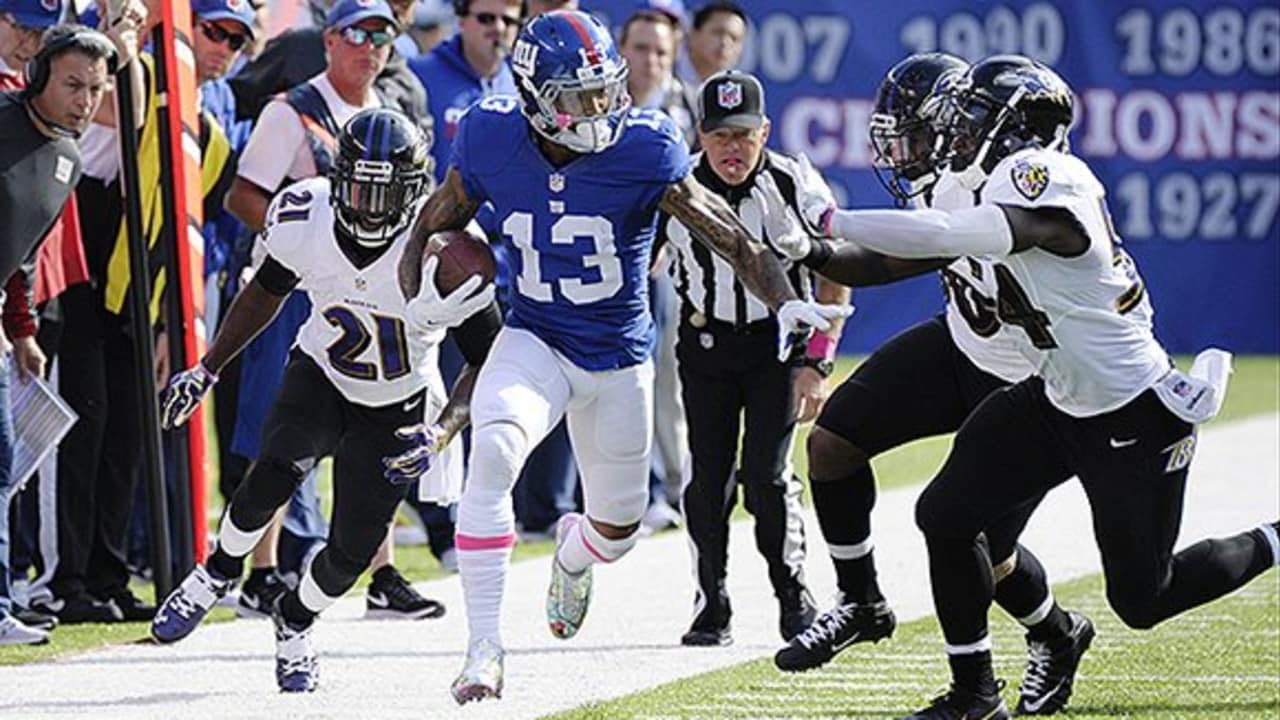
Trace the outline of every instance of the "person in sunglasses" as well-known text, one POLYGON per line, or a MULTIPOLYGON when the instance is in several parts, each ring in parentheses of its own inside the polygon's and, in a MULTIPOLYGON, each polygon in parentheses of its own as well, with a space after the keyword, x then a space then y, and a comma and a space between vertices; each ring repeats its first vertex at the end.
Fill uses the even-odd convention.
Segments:
MULTIPOLYGON (((263 230, 269 202, 285 185, 329 173, 336 155, 336 139, 342 126, 363 109, 390 107, 374 90, 374 84, 385 66, 398 25, 395 14, 385 0, 343 0, 328 11, 323 38, 330 62, 324 71, 269 103, 261 114, 239 161, 238 174, 227 196, 226 207, 254 232, 263 230)), ((269 403, 280 386, 288 351, 309 310, 306 299, 299 296, 290 299, 272 325, 248 347, 241 374, 234 448, 248 459, 257 458, 269 403)), ((437 617, 445 611, 441 604, 418 595, 393 566, 390 533, 374 562, 375 574, 367 592, 370 615, 408 619, 437 617)), ((282 588, 274 576, 278 565, 274 532, 267 534, 264 544, 253 553, 252 570, 241 589, 240 603, 242 614, 263 615, 282 588)), ((315 537, 315 526, 301 513, 284 521, 292 536, 304 541, 315 537)), ((303 491, 314 493, 313 483, 303 491)))
POLYGON ((428 107, 440 140, 433 148, 437 180, 442 179, 459 118, 471 104, 483 97, 497 94, 514 95, 517 91, 510 66, 506 61, 520 28, 522 16, 520 0, 455 0, 453 4, 458 21, 458 33, 426 54, 409 61, 409 67, 429 92, 428 107))
POLYGON ((254 10, 246 0, 193 0, 191 10, 197 21, 194 36, 194 48, 196 63, 197 80, 200 85, 224 77, 244 49, 253 39, 254 10))
MULTIPOLYGON (((326 38, 332 8, 345 3, 327 0, 318 0, 309 4, 316 16, 313 26, 290 29, 270 39, 262 50, 228 81, 235 95, 238 118, 251 120, 257 118, 268 103, 278 95, 325 71, 328 64, 326 38)), ((423 86, 409 69, 405 57, 392 48, 374 83, 374 90, 384 101, 384 106, 394 107, 415 122, 431 142, 433 132, 431 117, 427 111, 427 93, 423 86)), ((412 23, 415 2, 411 0, 386 0, 397 30, 404 30, 412 23)))

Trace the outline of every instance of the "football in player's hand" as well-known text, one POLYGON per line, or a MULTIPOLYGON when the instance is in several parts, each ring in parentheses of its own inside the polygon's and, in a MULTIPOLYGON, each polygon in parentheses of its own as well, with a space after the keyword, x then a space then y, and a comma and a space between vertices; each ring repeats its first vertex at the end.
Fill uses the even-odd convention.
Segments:
POLYGON ((448 295, 473 275, 479 274, 483 280, 481 287, 493 281, 496 273, 495 257, 484 237, 463 230, 437 232, 429 238, 423 254, 423 262, 435 255, 439 258, 434 280, 438 291, 442 295, 448 295))

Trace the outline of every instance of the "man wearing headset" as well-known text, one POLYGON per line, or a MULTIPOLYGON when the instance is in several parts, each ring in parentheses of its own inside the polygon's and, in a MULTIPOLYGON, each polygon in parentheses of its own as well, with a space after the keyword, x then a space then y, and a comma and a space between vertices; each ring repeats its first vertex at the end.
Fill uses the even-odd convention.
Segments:
MULTIPOLYGON (((0 277, 8 278, 31 259, 38 244, 57 219, 80 176, 80 156, 75 140, 96 114, 118 61, 112 41, 100 33, 75 25, 55 26, 45 33, 43 45, 28 64, 28 88, 19 92, 0 92, 0 214, 6 230, 0 244, 0 277)), ((0 333, 0 500, 0 604, 0 645, 46 643, 47 632, 27 626, 10 615, 8 552, 8 499, 12 494, 13 426, 9 411, 9 341, 0 333)))

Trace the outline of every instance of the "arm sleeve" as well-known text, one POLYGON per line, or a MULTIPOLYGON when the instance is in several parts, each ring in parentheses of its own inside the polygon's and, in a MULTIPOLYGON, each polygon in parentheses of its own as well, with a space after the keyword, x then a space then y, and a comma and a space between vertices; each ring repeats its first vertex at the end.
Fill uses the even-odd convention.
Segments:
POLYGON ((492 344, 502 326, 502 317, 496 303, 491 303, 488 307, 473 315, 461 324, 450 331, 462 354, 469 365, 478 367, 483 363, 492 344))
POLYGON ((5 334, 11 339, 34 336, 38 327, 31 301, 34 267, 32 262, 24 265, 10 277, 4 288, 3 327, 5 334))
POLYGON ((835 210, 831 218, 830 232, 833 236, 844 238, 862 247, 893 257, 912 259, 919 258, 953 257, 963 255, 1009 255, 1013 248, 1013 236, 1004 212, 996 205, 980 205, 975 207, 955 211, 929 210, 835 210))
POLYGON ((301 280, 295 273, 268 254, 254 277, 259 284, 271 294, 277 296, 284 296, 289 294, 301 280))

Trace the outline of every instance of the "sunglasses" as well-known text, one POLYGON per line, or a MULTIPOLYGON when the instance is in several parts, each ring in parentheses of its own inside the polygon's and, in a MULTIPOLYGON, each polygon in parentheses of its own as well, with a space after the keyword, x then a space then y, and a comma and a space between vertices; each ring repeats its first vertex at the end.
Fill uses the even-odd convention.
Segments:
POLYGON ((481 12, 479 13, 470 13, 470 16, 475 18, 478 23, 484 26, 494 26, 500 18, 507 27, 519 27, 522 23, 521 17, 516 16, 499 14, 488 12, 481 12))
POLYGON ((198 25, 202 33, 209 41, 219 44, 225 41, 233 52, 237 52, 244 48, 249 39, 247 35, 228 31, 221 27, 212 23, 202 22, 198 25))
POLYGON ((341 33, 346 42, 352 46, 359 47, 370 42, 374 48, 381 48, 391 44, 395 38, 395 34, 386 30, 369 30, 355 26, 351 26, 343 29, 341 33))

